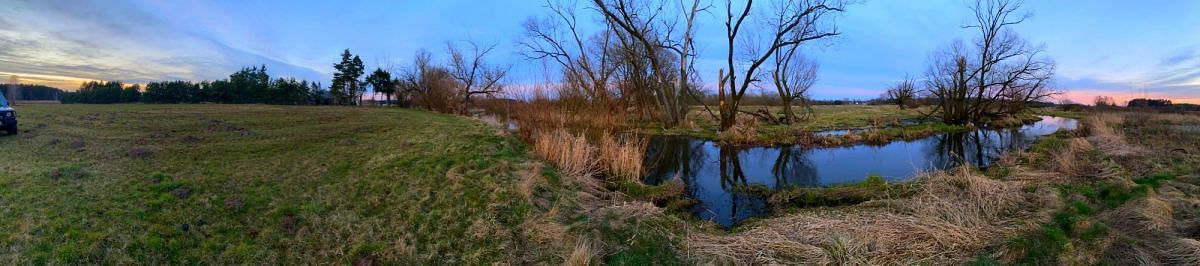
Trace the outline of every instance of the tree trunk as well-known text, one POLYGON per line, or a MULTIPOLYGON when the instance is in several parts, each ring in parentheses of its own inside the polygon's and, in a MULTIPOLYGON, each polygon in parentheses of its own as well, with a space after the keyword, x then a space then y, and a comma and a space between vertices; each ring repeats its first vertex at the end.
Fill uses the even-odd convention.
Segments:
POLYGON ((782 101, 783 107, 783 111, 785 114, 785 119, 784 123, 788 124, 792 124, 796 122, 798 122, 797 121, 792 111, 792 106, 791 102, 793 102, 789 99, 785 99, 782 101))

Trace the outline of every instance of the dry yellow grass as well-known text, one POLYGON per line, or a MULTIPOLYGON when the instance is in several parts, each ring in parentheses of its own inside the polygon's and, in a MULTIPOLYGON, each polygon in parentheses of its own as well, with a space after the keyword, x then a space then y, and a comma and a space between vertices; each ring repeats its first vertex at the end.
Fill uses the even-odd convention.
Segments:
POLYGON ((600 159, 605 168, 606 172, 616 177, 637 182, 644 173, 644 163, 645 153, 648 145, 646 140, 642 138, 634 136, 619 137, 606 133, 602 133, 600 139, 598 148, 600 159))
POLYGON ((1051 160, 1054 166, 1054 170, 1068 177, 1076 177, 1080 176, 1085 167, 1080 161, 1078 157, 1081 153, 1092 151, 1095 148, 1086 139, 1080 138, 1072 138, 1067 141, 1067 146, 1051 154, 1051 160))
POLYGON ((754 143, 758 134, 759 123, 755 117, 739 113, 733 126, 727 130, 720 133, 720 138, 723 142, 730 143, 754 143))
POLYGON ((560 128, 546 133, 535 134, 533 138, 533 149, 535 154, 559 167, 562 172, 568 176, 581 177, 591 177, 596 174, 600 163, 597 157, 597 149, 588 143, 586 137, 574 135, 564 129, 560 128))
POLYGON ((967 258, 988 246, 999 242, 1031 225, 1020 221, 1044 219, 1056 203, 1051 192, 1043 191, 1032 193, 1022 192, 1022 182, 1002 181, 991 179, 966 170, 957 170, 951 173, 941 173, 930 175, 919 181, 925 189, 913 198, 881 201, 850 209, 826 211, 810 211, 765 220, 746 231, 727 235, 718 235, 698 233, 689 236, 688 242, 694 251, 718 264, 908 264, 964 262, 967 258))
POLYGON ((1129 144, 1125 139, 1123 134, 1118 131, 1115 127, 1119 126, 1125 121, 1125 117, 1121 114, 1113 113, 1103 113, 1088 117, 1084 122, 1087 131, 1090 135, 1089 140, 1095 143, 1097 148, 1103 153, 1114 156, 1127 156, 1141 154, 1143 150, 1135 146, 1129 144))
POLYGON ((1167 262, 1177 265, 1200 265, 1200 241, 1188 238, 1177 238, 1174 242, 1167 245, 1171 247, 1166 250, 1167 258, 1167 262))
POLYGON ((598 252, 593 247, 590 243, 585 240, 580 240, 575 246, 570 255, 565 258, 564 265, 571 266, 586 266, 592 264, 592 258, 596 256, 598 252))

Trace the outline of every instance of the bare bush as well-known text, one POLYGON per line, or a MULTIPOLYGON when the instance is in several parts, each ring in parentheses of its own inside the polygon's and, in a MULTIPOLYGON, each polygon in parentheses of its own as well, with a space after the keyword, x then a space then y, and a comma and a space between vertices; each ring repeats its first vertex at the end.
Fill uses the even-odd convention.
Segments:
POLYGON ((916 94, 917 92, 916 81, 911 78, 906 77, 905 79, 896 83, 886 90, 885 95, 886 99, 897 105, 901 109, 911 106, 916 106, 916 94))
POLYGON ((419 50, 414 57, 413 65, 403 73, 400 88, 402 94, 410 94, 412 105, 429 110, 445 113, 460 113, 465 96, 458 90, 460 86, 448 69, 438 66, 434 64, 432 54, 424 50, 419 50))

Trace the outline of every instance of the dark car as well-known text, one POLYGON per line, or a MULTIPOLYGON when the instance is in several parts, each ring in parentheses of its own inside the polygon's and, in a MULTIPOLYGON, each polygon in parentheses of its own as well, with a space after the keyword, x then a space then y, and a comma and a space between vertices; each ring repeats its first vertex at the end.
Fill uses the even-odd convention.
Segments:
POLYGON ((9 134, 17 134, 18 130, 18 124, 16 114, 14 109, 10 107, 8 102, 6 98, 0 93, 0 128, 7 132, 9 134))

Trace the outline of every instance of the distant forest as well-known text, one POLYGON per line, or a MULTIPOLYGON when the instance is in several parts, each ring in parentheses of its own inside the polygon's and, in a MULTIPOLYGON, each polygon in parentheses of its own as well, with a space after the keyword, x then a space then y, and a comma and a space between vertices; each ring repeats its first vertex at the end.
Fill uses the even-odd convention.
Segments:
POLYGON ((0 84, 0 95, 3 95, 10 100, 19 101, 55 101, 60 99, 64 93, 62 90, 55 88, 41 85, 25 84, 0 84))
POLYGON ((128 86, 118 81, 92 81, 83 83, 78 91, 64 93, 60 101, 65 104, 77 103, 96 104, 127 103, 199 103, 203 102, 240 104, 251 103, 290 105, 315 104, 329 104, 329 96, 327 91, 322 89, 319 82, 312 82, 290 78, 278 78, 273 80, 266 72, 266 66, 259 67, 247 67, 230 75, 229 79, 196 82, 192 81, 168 81, 147 83, 144 88, 136 84, 128 86))

